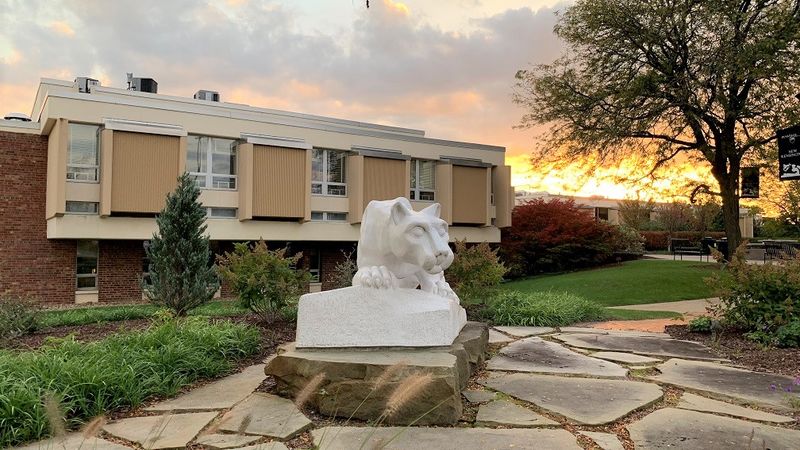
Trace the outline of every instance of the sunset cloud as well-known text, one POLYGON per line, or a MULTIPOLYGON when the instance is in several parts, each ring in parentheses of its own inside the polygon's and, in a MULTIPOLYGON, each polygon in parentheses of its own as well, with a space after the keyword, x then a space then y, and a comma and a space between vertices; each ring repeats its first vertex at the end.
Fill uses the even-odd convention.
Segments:
POLYGON ((62 21, 55 21, 50 24, 50 29, 59 34, 69 37, 72 37, 76 34, 72 27, 68 24, 62 21))

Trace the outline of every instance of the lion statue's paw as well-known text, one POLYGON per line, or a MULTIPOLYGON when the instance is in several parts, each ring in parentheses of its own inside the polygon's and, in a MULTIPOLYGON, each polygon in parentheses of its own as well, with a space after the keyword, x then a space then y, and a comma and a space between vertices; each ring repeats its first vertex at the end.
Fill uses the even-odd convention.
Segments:
POLYGON ((379 289, 392 289, 397 287, 397 278, 390 272, 386 266, 370 266, 361 268, 356 273, 352 281, 353 286, 361 286, 379 289))
POLYGON ((457 295, 452 289, 447 282, 442 280, 437 282, 434 289, 434 293, 442 297, 447 298, 454 300, 459 301, 459 299, 457 295))

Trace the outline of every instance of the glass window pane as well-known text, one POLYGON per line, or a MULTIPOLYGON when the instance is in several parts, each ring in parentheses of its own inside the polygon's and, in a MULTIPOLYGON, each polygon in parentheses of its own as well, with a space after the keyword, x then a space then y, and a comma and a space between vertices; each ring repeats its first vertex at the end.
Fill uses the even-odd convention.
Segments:
POLYGON ((313 211, 311 213, 311 220, 323 220, 323 212, 313 211))
POLYGON ((328 172, 327 181, 332 182, 345 183, 345 153, 339 151, 327 150, 328 160, 328 172))
POLYGON ((210 138, 211 140, 213 151, 211 156, 212 158, 212 174, 232 175, 236 174, 235 149, 233 148, 234 140, 215 138, 210 138))
POLYGON ((415 192, 416 191, 412 190, 411 189, 409 199, 411 200, 415 200, 415 192))
POLYGON ((237 208, 211 208, 209 213, 210 217, 219 218, 237 218, 237 208))
POLYGON ((328 212, 327 215, 327 220, 330 221, 346 221, 347 219, 347 215, 346 213, 338 212, 328 212))
POLYGON ((94 202, 88 202, 66 201, 66 212, 72 213, 93 214, 97 214, 98 210, 98 203, 94 202))
POLYGON ((97 134, 99 127, 94 125, 70 124, 69 127, 70 135, 68 157, 68 164, 73 164, 98 165, 97 139, 97 134))
POLYGON ((236 179, 232 177, 220 177, 214 176, 212 179, 212 188, 221 189, 236 189, 236 179))
POLYGON ((317 183, 312 183, 312 194, 322 194, 322 185, 317 183))
POLYGON ((342 185, 329 185, 328 188, 328 195, 331 195, 342 196, 346 195, 346 186, 342 185))
POLYGON ((430 191, 420 191, 419 194, 419 200, 424 201, 433 201, 435 200, 435 196, 434 192, 430 191))
POLYGON ((191 135, 187 137, 187 159, 186 170, 190 172, 203 173, 207 172, 207 152, 206 154, 207 139, 199 136, 193 136, 191 135))
POLYGON ((198 187, 202 188, 206 186, 206 176, 204 175, 194 175, 190 177, 193 178, 196 183, 198 187))
POLYGON ((87 276, 83 277, 77 277, 77 289, 90 289, 96 287, 96 276, 87 276))
POLYGON ((321 182, 324 181, 323 172, 323 150, 313 149, 312 152, 312 180, 321 182))
POLYGON ((419 160, 418 186, 416 186, 420 189, 427 189, 431 190, 435 189, 435 165, 434 161, 424 160, 419 160))
POLYGON ((84 181, 97 181, 98 177, 98 168, 93 168, 67 166, 67 180, 84 181))
POLYGON ((98 247, 98 241, 77 241, 76 275, 92 275, 97 273, 98 247))

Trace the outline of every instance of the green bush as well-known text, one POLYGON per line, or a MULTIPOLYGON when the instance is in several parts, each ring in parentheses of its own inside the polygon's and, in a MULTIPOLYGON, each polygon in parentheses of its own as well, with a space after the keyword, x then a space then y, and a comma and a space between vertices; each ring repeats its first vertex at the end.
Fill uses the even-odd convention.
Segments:
POLYGON ((468 302, 485 302, 492 296, 494 291, 501 281, 507 270, 499 258, 497 249, 493 250, 486 241, 476 245, 468 246, 466 241, 457 241, 455 243, 454 261, 446 272, 446 279, 461 300, 468 302))
POLYGON ((0 296, 0 341, 16 337, 30 333, 39 328, 39 309, 33 299, 17 295, 7 293, 0 296))
POLYGON ((604 320, 608 316, 604 308, 598 304, 575 295, 563 292, 542 292, 524 293, 516 291, 507 291, 499 294, 490 303, 487 312, 490 320, 496 325, 539 326, 565 326, 579 322, 604 320))
POLYGON ((712 330, 713 323, 711 318, 706 316, 702 316, 691 320, 688 326, 689 331, 696 332, 706 333, 712 330))
POLYGON ((617 232, 611 235, 611 243, 614 254, 640 256, 644 254, 645 248, 645 241, 641 234, 636 229, 626 225, 616 225, 615 227, 617 232))
POLYGON ((310 276, 307 271, 295 267, 302 257, 301 253, 287 257, 288 248, 269 250, 263 239, 251 247, 248 243, 235 243, 233 252, 227 252, 223 255, 218 256, 219 274, 230 284, 244 306, 256 313, 267 323, 271 323, 283 312, 284 318, 288 313, 287 308, 296 303, 300 295, 305 292, 310 276))
POLYGON ((800 347, 800 320, 793 320, 793 321, 779 328, 778 329, 775 334, 775 344, 780 347, 800 347))
POLYGON ((723 318, 728 325, 752 332, 757 332, 772 336, 780 327, 800 319, 800 256, 762 265, 748 264, 745 259, 746 246, 742 245, 736 252, 727 267, 727 271, 713 276, 710 281, 721 301, 717 308, 718 316, 723 318))
POLYGON ((191 318, 178 321, 169 321, 141 331, 116 334, 97 342, 81 343, 70 337, 52 342, 38 350, 23 352, 0 351, 0 449, 48 435, 48 423, 43 404, 43 397, 50 396, 60 403, 67 428, 74 428, 93 417, 121 408, 136 407, 151 396, 161 397, 175 395, 183 387, 199 379, 219 377, 234 369, 237 361, 257 353, 260 347, 260 334, 256 328, 229 322, 212 323, 202 318, 191 318))

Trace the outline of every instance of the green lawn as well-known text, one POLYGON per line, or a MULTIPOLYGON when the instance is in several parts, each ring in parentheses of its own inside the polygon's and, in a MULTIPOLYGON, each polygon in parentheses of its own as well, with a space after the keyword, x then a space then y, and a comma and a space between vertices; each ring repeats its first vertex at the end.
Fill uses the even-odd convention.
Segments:
POLYGON ((719 268, 716 263, 703 263, 695 261, 636 260, 609 267, 555 275, 545 275, 502 284, 503 289, 516 290, 524 292, 549 291, 564 291, 578 295, 606 306, 617 306, 707 298, 713 296, 713 290, 703 281, 719 268))
MULTIPOLYGON (((44 311, 41 314, 40 323, 42 327, 69 326, 80 325, 103 322, 142 319, 148 318, 161 308, 151 304, 138 304, 134 305, 127 305, 105 306, 44 311)), ((210 302, 191 311, 188 315, 219 317, 225 317, 245 314, 247 310, 234 301, 217 300, 210 302)))

